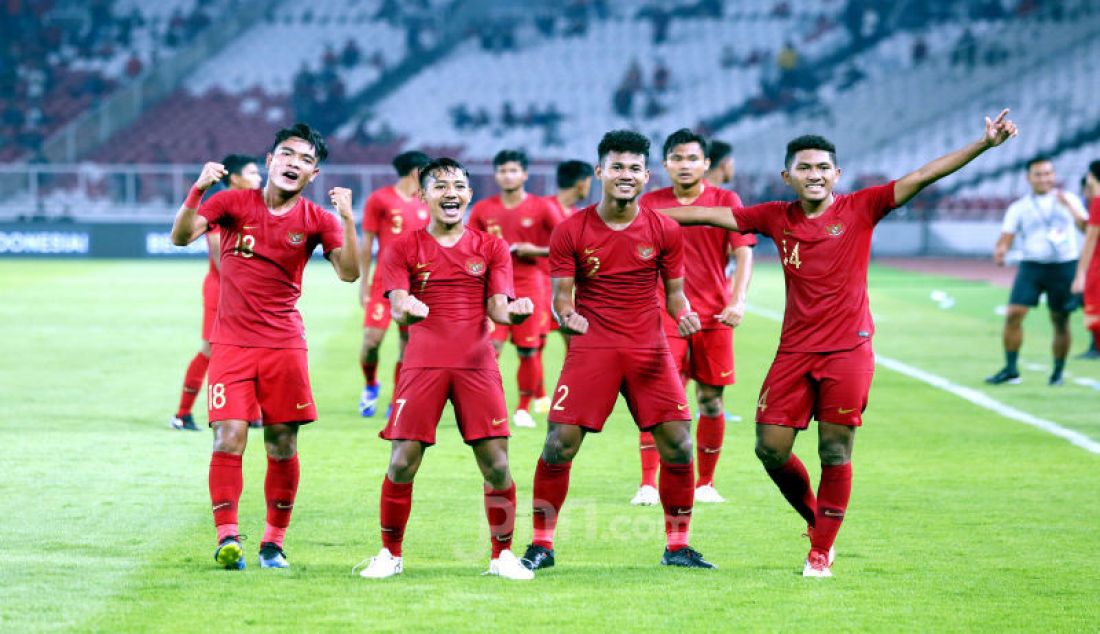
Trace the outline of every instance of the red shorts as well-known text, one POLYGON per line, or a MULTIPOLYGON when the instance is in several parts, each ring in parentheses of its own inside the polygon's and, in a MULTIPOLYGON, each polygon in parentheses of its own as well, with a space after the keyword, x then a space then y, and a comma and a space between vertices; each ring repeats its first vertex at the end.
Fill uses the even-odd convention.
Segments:
POLYGON ((494 341, 502 343, 508 341, 510 335, 512 343, 518 348, 539 348, 543 337, 549 332, 552 319, 549 307, 542 292, 544 287, 541 281, 537 281, 532 285, 516 289, 517 297, 527 297, 531 299, 534 305, 534 313, 520 325, 506 326, 494 323, 490 333, 490 338, 494 341))
POLYGON ((220 292, 220 281, 218 277, 208 273, 203 282, 203 308, 202 339, 209 342, 216 318, 220 292))
POLYGON ((874 372, 874 355, 869 341, 851 350, 822 353, 778 352, 763 384, 757 404, 756 423, 778 425, 800 429, 807 428, 811 416, 820 422, 851 426, 860 426, 874 372))
POLYGON ((372 283, 370 290, 368 302, 365 307, 364 328, 375 328, 383 330, 387 329, 392 319, 390 301, 384 295, 382 284, 372 283))
POLYGON ((213 344, 208 373, 208 411, 210 423, 225 420, 255 420, 259 411, 265 426, 292 422, 307 423, 318 419, 309 380, 306 350, 293 348, 265 348, 243 347, 225 344, 213 344))
POLYGON ((684 389, 669 351, 665 349, 578 348, 573 346, 568 349, 561 374, 553 396, 549 419, 552 423, 577 425, 594 432, 601 431, 607 418, 612 413, 618 393, 623 394, 636 424, 641 430, 649 430, 661 423, 671 421, 689 421, 691 417, 684 389))
MULTIPOLYGON (((1100 273, 1093 273, 1087 276, 1083 296, 1083 311, 1087 316, 1100 318, 1100 273)), ((1100 253, 1094 255, 1094 257, 1100 257, 1100 253)))
POLYGON ((505 401, 500 373, 496 368, 472 369, 415 367, 402 369, 394 397, 392 412, 386 426, 378 435, 385 440, 415 440, 431 445, 436 443, 436 429, 448 398, 453 404, 458 428, 465 442, 469 444, 480 439, 509 436, 508 411, 505 401))
POLYGON ((668 336, 669 346, 678 370, 682 376, 706 385, 719 386, 731 385, 735 383, 733 344, 732 330, 726 329, 707 329, 686 338, 675 336, 668 336))

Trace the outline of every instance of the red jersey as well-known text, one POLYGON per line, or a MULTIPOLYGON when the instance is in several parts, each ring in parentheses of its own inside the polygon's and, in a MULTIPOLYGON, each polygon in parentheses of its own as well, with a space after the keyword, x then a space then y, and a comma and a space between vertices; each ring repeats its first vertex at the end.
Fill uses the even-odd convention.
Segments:
MULTIPOLYGON (((1086 274, 1086 280, 1096 280, 1100 281, 1100 251, 1100 245, 1098 245, 1091 257, 1086 274)), ((1093 197, 1089 205, 1089 214, 1088 225, 1093 226, 1100 227, 1100 195, 1093 197)))
MULTIPOLYGON (((386 247, 405 232, 414 231, 426 227, 430 219, 427 205, 417 197, 406 200, 398 193, 395 187, 391 185, 374 191, 368 198, 364 206, 362 227, 364 232, 376 235, 378 239, 377 257, 380 263, 386 247)), ((376 264, 372 277, 372 285, 381 282, 381 267, 376 264)))
POLYGON ((221 288, 217 318, 210 342, 248 347, 281 348, 306 348, 302 319, 295 306, 301 294, 302 270, 317 245, 321 244, 326 258, 333 249, 343 246, 343 230, 337 217, 302 197, 291 210, 279 215, 271 213, 264 202, 262 190, 220 191, 204 203, 198 212, 211 224, 219 225, 222 238, 221 261, 221 288))
MULTIPOLYGON (((743 246, 753 246, 758 242, 753 235, 727 231, 721 228, 705 226, 686 226, 681 228, 683 233, 685 267, 684 276, 684 290, 693 310, 698 313, 703 329, 730 329, 715 318, 732 300, 732 290, 726 276, 726 266, 730 250, 743 246)), ((705 184, 703 192, 690 204, 705 207, 729 207, 735 209, 743 207, 740 197, 734 192, 705 184)), ((677 199, 671 186, 644 194, 639 203, 659 211, 684 206, 677 199)), ((673 319, 665 313, 664 324, 666 335, 678 337, 677 326, 673 319)), ((659 299, 663 304, 664 296, 663 289, 658 289, 659 299)))
MULTIPOLYGON (((560 221, 559 215, 540 197, 528 193, 519 205, 512 209, 506 208, 498 195, 480 201, 474 205, 469 218, 469 226, 502 238, 509 245, 524 242, 539 246, 548 246, 553 229, 560 221)), ((531 285, 540 283, 539 258, 519 258, 513 254, 513 273, 516 287, 527 295, 531 295, 531 289, 540 287, 531 285)))
POLYGON ((454 246, 444 247, 425 229, 412 232, 395 241, 386 252, 382 260, 383 282, 386 293, 398 289, 407 291, 429 307, 429 317, 409 327, 409 340, 403 358, 403 368, 440 368, 495 369, 498 364, 490 342, 486 306, 488 298, 499 293, 514 298, 511 258, 506 244, 500 238, 466 226, 464 234, 454 246))
MULTIPOLYGON (((556 215, 556 225, 575 214, 577 210, 575 206, 570 206, 568 209, 562 206, 556 195, 550 195, 542 197, 551 211, 556 215)), ((538 258, 538 265, 541 272, 548 278, 550 277, 550 272, 549 257, 545 258, 538 258)))
POLYGON ((551 240, 550 263, 552 277, 575 279, 575 309, 590 322, 588 332, 571 340, 571 348, 668 348, 667 340, 662 329, 662 310, 657 300, 658 277, 665 280, 683 277, 683 242, 681 229, 675 221, 644 206, 639 206, 637 218, 625 229, 617 231, 608 227, 593 205, 578 212, 558 226, 551 240))
POLYGON ((777 246, 783 267, 786 291, 786 306, 779 348, 780 352, 829 352, 853 349, 871 338, 874 329, 867 292, 867 277, 873 229, 895 206, 894 182, 844 195, 836 195, 833 204, 818 217, 808 218, 798 202, 771 202, 735 210, 733 214, 739 228, 772 237, 777 246))

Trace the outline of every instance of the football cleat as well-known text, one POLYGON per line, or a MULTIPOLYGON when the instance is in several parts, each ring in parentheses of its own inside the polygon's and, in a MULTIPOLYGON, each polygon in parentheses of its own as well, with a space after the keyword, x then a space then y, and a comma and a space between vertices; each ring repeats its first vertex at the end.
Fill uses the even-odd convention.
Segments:
POLYGON ((403 573, 403 561, 402 557, 396 557, 386 548, 382 548, 378 555, 371 558, 367 567, 360 571, 359 575, 364 578, 379 579, 391 577, 403 573))
POLYGON ((527 546, 524 557, 519 562, 526 568, 531 571, 553 567, 555 564, 555 555, 553 550, 534 544, 527 546))
POLYGON ((629 504, 636 506, 652 506, 660 503, 660 498, 658 490, 654 487, 649 485, 641 485, 629 504))
POLYGON ((1049 377, 1048 382, 1048 386, 1060 386, 1064 385, 1064 380, 1063 376, 1061 372, 1055 372, 1049 377))
POLYGON ((359 412, 362 417, 372 417, 376 414, 378 397, 380 390, 380 384, 364 386, 359 403, 359 412))
POLYGON ((811 550, 805 563, 802 575, 804 577, 814 577, 821 578, 832 577, 831 568, 831 563, 827 555, 815 550, 811 550))
POLYGON ((535 576, 533 570, 526 567, 510 550, 506 549, 501 552, 496 559, 491 559, 489 568, 485 575, 499 576, 503 578, 514 580, 531 580, 535 576))
MULTIPOLYGON (((830 567, 834 563, 836 556, 835 544, 829 547, 827 562, 830 567)), ((813 530, 814 530, 812 526, 807 526, 807 529, 803 536, 807 537, 812 543, 813 539, 813 530)))
POLYGON ((185 414, 181 416, 174 416, 170 421, 170 427, 176 430, 199 431, 201 430, 197 427, 191 414, 185 414))
POLYGON ((1009 384, 1018 384, 1022 381, 1018 372, 1019 371, 1011 371, 1007 368, 1003 368, 995 374, 986 378, 985 382, 992 385, 1009 384))
POLYGON ((246 565, 239 536, 230 536, 223 539, 220 543, 214 554, 214 558, 217 563, 228 570, 241 570, 245 569, 246 565))
POLYGON ((534 413, 545 414, 549 413, 551 406, 551 398, 548 396, 544 396, 533 400, 533 408, 534 413))
POLYGON ((1087 360, 1093 360, 1100 359, 1100 352, 1095 348, 1090 347, 1089 349, 1080 354, 1075 357, 1076 359, 1087 360))
POLYGON ((271 568, 278 569, 289 568, 290 566, 286 558, 285 553, 281 547, 271 542, 262 542, 259 553, 259 562, 260 568, 271 568))
POLYGON ((511 422, 518 427, 532 428, 536 427, 535 421, 527 410, 519 409, 515 411, 511 422))
POLYGON ((691 568, 714 569, 718 567, 705 560, 700 553, 689 547, 685 547, 675 551, 671 551, 666 547, 661 561, 661 565, 691 568))
POLYGON ((695 489, 694 498, 695 502, 700 503, 722 503, 727 502, 725 498, 719 494, 713 485, 703 485, 695 489))

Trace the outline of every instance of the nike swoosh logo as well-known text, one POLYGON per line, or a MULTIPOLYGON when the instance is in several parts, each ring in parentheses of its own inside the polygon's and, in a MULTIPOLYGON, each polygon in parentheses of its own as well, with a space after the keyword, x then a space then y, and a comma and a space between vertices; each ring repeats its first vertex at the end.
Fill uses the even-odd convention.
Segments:
POLYGON ((720 377, 724 378, 729 376, 733 374, 732 370, 728 371, 724 371, 720 373, 720 377))
POLYGON ((593 253, 599 249, 597 248, 585 248, 584 251, 584 255, 589 255, 593 253))
POLYGON ((846 409, 842 408, 838 408, 838 413, 841 414, 847 414, 852 412, 856 409, 854 408, 846 409))
POLYGON ((790 231, 786 229, 783 229, 782 233, 785 235, 792 235, 794 234, 790 231))
POLYGON ((232 502, 225 502, 213 506, 212 509, 215 512, 223 508, 227 508, 232 506, 232 502))
POLYGON ((255 228, 255 226, 250 226, 246 225, 241 228, 244 230, 250 230, 255 228))
POLYGON ((304 404, 296 404, 296 409, 300 410, 304 409, 313 403, 309 402, 308 402, 304 404))
POLYGON ((677 404, 677 409, 681 411, 686 410, 688 407, 688 405, 684 404, 677 404))
POLYGON ((293 508, 293 503, 288 504, 281 502, 276 502, 274 507, 278 510, 289 510, 293 508))
POLYGON ((676 509, 675 514, 678 515, 684 516, 691 515, 692 513, 692 509, 687 509, 679 508, 681 509, 676 509))
POLYGON ((501 418, 503 419, 492 419, 491 423, 493 427, 494 426, 498 426, 502 424, 508 419, 504 418, 501 418))
POLYGON ((427 267, 430 263, 417 263, 416 268, 419 269, 427 267))

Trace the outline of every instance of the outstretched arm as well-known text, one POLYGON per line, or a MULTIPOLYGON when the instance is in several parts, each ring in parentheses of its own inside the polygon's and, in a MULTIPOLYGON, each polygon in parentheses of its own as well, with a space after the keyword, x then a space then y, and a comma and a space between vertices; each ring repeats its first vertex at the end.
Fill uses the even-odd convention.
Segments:
POLYGON ((959 149, 936 159, 896 181, 894 187, 894 195, 895 205, 899 207, 905 204, 927 186, 963 167, 988 149, 1001 145, 1009 138, 1017 135, 1018 131, 1016 125, 1006 117, 1009 111, 1006 107, 993 121, 986 117, 985 124, 985 131, 982 138, 959 149))
POLYGON ((208 224, 205 218, 197 214, 204 193, 227 174, 225 167, 220 163, 208 162, 204 166, 198 178, 193 185, 186 200, 178 211, 175 218, 171 233, 171 238, 174 245, 179 246, 186 246, 205 233, 208 228, 208 224))
POLYGON ((333 249, 327 254, 339 278, 346 282, 353 282, 358 279, 360 272, 358 259, 360 255, 359 251, 357 234, 352 206, 352 194, 350 189, 335 186, 329 193, 331 200, 339 215, 343 230, 343 245, 333 249))
POLYGON ((682 225, 707 225, 721 228, 731 231, 739 231, 730 207, 716 207, 684 206, 675 208, 661 209, 657 210, 682 225))

